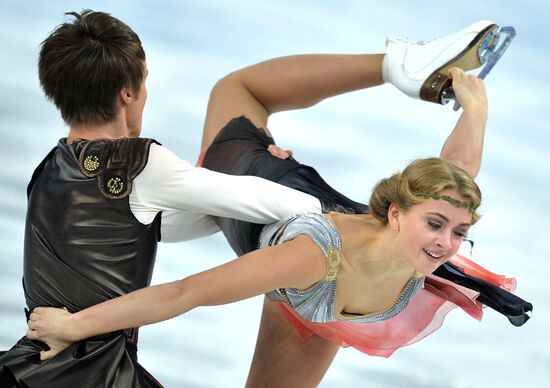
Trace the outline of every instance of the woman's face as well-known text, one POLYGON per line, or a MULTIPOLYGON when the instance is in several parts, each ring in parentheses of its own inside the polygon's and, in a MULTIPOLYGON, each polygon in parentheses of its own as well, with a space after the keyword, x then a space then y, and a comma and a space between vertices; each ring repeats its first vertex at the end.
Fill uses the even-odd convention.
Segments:
MULTIPOLYGON (((432 273, 437 267, 451 258, 459 249, 463 240, 467 236, 472 216, 467 208, 459 208, 444 200, 427 199, 404 212, 400 211, 396 219, 399 227, 398 238, 406 260, 418 271, 424 274, 432 273)), ((446 190, 440 193, 462 201, 462 197, 452 190, 446 190)))

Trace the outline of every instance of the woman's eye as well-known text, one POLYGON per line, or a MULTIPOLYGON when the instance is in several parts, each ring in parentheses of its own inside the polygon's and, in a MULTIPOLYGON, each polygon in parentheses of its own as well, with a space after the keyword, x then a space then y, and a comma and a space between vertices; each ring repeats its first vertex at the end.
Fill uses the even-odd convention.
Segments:
POLYGON ((430 228, 431 227, 433 229, 437 229, 441 228, 441 224, 437 222, 431 220, 427 220, 429 221, 427 222, 430 228))
POLYGON ((461 237, 459 238, 465 239, 467 238, 467 234, 463 232, 454 232, 456 236, 461 237))

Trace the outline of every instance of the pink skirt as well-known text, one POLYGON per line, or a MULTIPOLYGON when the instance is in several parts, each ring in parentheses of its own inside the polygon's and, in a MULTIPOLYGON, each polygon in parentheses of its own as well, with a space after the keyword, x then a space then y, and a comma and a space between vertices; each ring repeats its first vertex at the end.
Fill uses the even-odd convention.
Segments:
MULTIPOLYGON (((446 316, 450 311, 458 307, 477 320, 481 320, 483 313, 483 306, 477 299, 479 293, 432 274, 426 276, 424 286, 403 311, 394 317, 384 321, 364 323, 342 321, 323 323, 310 322, 302 317, 288 304, 279 302, 284 314, 295 329, 298 336, 305 341, 314 334, 345 347, 350 346, 370 355, 385 357, 391 356, 398 348, 415 343, 441 327, 446 316)), ((451 261, 462 268, 468 274, 487 281, 508 291, 513 291, 517 285, 515 279, 492 273, 479 265, 464 257, 457 254, 451 261)))

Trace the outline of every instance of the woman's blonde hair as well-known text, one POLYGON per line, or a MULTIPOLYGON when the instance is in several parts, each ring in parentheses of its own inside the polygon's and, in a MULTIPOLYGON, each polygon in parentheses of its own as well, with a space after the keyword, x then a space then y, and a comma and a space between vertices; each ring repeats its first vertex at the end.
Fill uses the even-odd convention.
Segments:
POLYGON ((481 192, 478 186, 470 175, 462 169, 447 161, 437 158, 427 158, 414 160, 402 171, 380 181, 374 187, 369 203, 370 211, 383 225, 387 225, 389 205, 393 203, 400 208, 405 210, 429 198, 444 199, 458 206, 468 208, 472 214, 472 225, 478 221, 480 217, 476 210, 481 202, 481 192), (462 198, 441 197, 440 193, 445 190, 455 190, 462 198))

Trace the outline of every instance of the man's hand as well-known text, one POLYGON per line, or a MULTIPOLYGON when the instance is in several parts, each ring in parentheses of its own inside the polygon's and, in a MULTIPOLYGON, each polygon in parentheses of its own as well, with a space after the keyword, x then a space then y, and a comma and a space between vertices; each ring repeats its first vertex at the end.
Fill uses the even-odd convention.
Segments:
POLYGON ((267 149, 272 155, 282 159, 286 159, 292 156, 293 154, 292 150, 284 150, 277 146, 273 144, 270 144, 267 149))
POLYGON ((64 308, 39 307, 34 309, 30 316, 28 323, 27 337, 32 340, 38 340, 47 344, 51 350, 40 352, 40 358, 42 361, 50 359, 72 344, 71 335, 70 313, 64 308))

